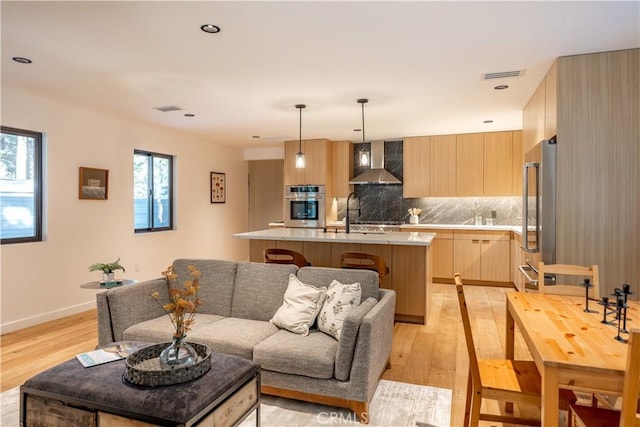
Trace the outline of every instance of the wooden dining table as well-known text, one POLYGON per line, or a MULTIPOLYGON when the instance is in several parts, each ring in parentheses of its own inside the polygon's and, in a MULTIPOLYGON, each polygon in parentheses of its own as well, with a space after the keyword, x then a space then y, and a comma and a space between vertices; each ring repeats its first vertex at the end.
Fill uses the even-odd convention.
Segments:
MULTIPOLYGON (((514 360, 515 328, 516 324, 521 333, 542 377, 542 396, 541 417, 542 425, 546 427, 556 427, 559 421, 559 408, 558 389, 563 388, 579 391, 621 394, 627 358, 628 344, 614 338, 618 336, 617 320, 614 325, 602 323, 604 306, 593 301, 589 301, 589 309, 597 312, 585 312, 585 298, 581 297, 515 292, 507 292, 506 297, 506 357, 514 360)), ((627 316, 627 329, 640 328, 640 303, 636 301, 628 301, 627 316)), ((619 333, 622 339, 628 339, 628 333, 619 333)), ((615 315, 608 315, 608 320, 613 321, 615 315)))

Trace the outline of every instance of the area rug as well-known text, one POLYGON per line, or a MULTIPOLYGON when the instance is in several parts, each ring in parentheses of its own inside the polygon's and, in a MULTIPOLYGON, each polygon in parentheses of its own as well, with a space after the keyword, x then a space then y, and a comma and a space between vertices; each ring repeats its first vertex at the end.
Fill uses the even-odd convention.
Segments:
MULTIPOLYGON (((448 427, 450 423, 451 401, 451 390, 426 386, 421 386, 385 380, 381 380, 371 403, 369 426, 378 427, 448 427)), ((361 425, 350 410, 263 395, 261 406, 261 425, 265 427, 290 427, 346 425, 361 425)), ((19 427, 19 388, 16 387, 0 394, 0 426, 5 427, 19 427)), ((242 422, 241 427, 255 427, 255 412, 242 422)))

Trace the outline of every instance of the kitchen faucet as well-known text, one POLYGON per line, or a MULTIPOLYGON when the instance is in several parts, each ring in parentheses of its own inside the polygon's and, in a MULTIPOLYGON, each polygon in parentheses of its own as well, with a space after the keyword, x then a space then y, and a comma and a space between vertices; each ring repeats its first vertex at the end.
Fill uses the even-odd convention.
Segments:
POLYGON ((352 196, 353 196, 354 200, 358 200, 358 205, 357 209, 358 217, 361 215, 360 200, 360 199, 356 192, 354 191, 349 194, 347 198, 347 202, 345 222, 345 231, 346 233, 350 233, 350 205, 349 203, 352 196))

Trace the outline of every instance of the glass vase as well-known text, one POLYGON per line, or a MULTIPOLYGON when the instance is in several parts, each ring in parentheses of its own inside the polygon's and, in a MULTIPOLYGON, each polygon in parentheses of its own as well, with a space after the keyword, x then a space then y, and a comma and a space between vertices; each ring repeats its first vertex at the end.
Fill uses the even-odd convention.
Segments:
POLYGON ((198 356, 196 350, 186 342, 186 334, 181 337, 174 337, 172 343, 159 354, 160 365, 162 369, 169 369, 194 365, 197 361, 198 356))

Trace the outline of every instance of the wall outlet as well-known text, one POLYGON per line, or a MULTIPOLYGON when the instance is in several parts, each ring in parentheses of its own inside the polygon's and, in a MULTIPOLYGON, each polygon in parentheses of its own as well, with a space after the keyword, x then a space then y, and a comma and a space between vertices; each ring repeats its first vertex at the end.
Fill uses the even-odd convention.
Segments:
POLYGON ((137 272, 140 270, 140 265, 139 263, 135 263, 134 266, 134 271, 137 272))

